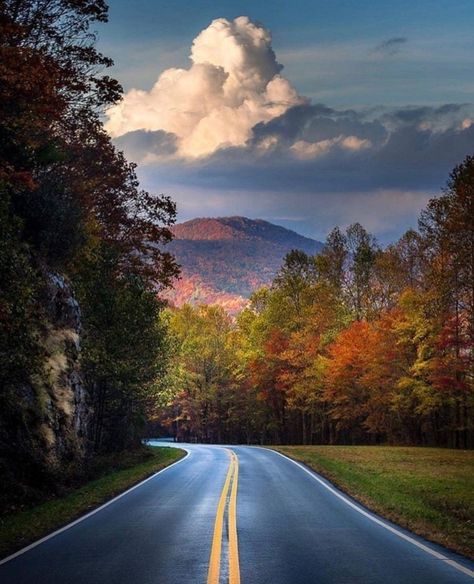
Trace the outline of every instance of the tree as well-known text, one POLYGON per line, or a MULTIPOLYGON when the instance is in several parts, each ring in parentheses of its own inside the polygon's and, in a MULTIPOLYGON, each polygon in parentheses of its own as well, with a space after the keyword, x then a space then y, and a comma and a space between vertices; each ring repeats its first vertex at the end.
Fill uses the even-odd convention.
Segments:
POLYGON ((316 258, 317 268, 320 278, 325 279, 334 289, 338 294, 342 293, 343 287, 345 282, 348 258, 348 247, 347 237, 340 231, 339 227, 335 227, 328 235, 323 250, 316 258))
POLYGON ((329 356, 326 367, 326 389, 323 397, 328 402, 330 415, 336 423, 336 428, 339 434, 338 440, 351 443, 364 442, 364 433, 368 433, 371 440, 377 440, 386 437, 393 438, 396 432, 392 412, 394 389, 401 373, 400 368, 401 353, 395 341, 391 323, 391 314, 376 322, 356 321, 340 334, 329 349, 329 356))
POLYGON ((91 427, 91 435, 96 451, 120 450, 138 445, 144 427, 147 398, 159 376, 164 376, 167 357, 166 334, 159 317, 162 306, 157 300, 155 292, 149 288, 139 275, 132 273, 117 275, 118 255, 108 246, 102 242, 89 252, 88 257, 83 262, 78 287, 78 293, 84 315, 83 370, 87 380, 93 406, 93 421, 91 427))
POLYGON ((466 447, 473 444, 473 414, 474 408, 472 315, 473 301, 473 222, 474 162, 470 156, 453 172, 446 191, 438 198, 431 200, 421 217, 419 232, 409 230, 395 243, 382 250, 372 236, 359 224, 351 225, 344 234, 337 227, 328 236, 324 249, 315 258, 294 250, 286 256, 271 286, 254 292, 248 307, 238 315, 236 322, 213 328, 197 317, 204 309, 185 309, 178 318, 188 314, 187 332, 199 327, 192 335, 193 350, 177 355, 183 390, 177 401, 181 414, 180 420, 188 435, 240 439, 247 441, 304 443, 365 443, 388 442, 466 447), (212 392, 202 381, 202 359, 215 344, 226 348, 228 366, 221 375, 213 375, 212 392))
POLYGON ((433 299, 433 311, 437 316, 440 331, 437 344, 438 350, 436 359, 434 360, 432 381, 438 387, 448 388, 455 402, 454 411, 455 442, 457 446, 468 445, 473 439, 474 343, 474 157, 468 156, 451 174, 443 196, 429 201, 427 209, 420 216, 420 231, 424 239, 428 257, 427 274, 428 287, 438 292, 433 299))
POLYGON ((175 361, 180 366, 174 369, 180 372, 180 387, 177 392, 177 396, 171 405, 172 417, 179 422, 178 438, 195 439, 206 442, 222 441, 229 430, 229 417, 236 381, 235 349, 230 341, 231 321, 220 306, 203 306, 196 308, 186 305, 180 309, 173 310, 170 315, 169 326, 176 350, 174 357, 175 361))
POLYGON ((438 331, 438 325, 431 311, 433 291, 428 292, 418 291, 408 288, 399 298, 396 316, 393 321, 393 328, 396 338, 396 343, 402 352, 403 360, 401 375, 397 383, 393 404, 393 411, 400 421, 400 435, 402 441, 410 443, 439 444, 444 442, 441 433, 443 423, 443 410, 447 405, 442 394, 433 387, 430 378, 433 360, 436 350, 436 338, 438 331))
POLYGON ((375 262, 378 251, 378 247, 375 240, 358 222, 348 227, 346 234, 348 252, 350 259, 350 264, 347 275, 346 291, 349 305, 357 321, 370 316, 372 311, 371 299, 372 301, 372 284, 375 262))
MULTIPOLYGON (((170 283, 178 270, 173 258, 162 249, 171 238, 169 227, 175 220, 175 205, 167 196, 153 196, 139 188, 134 165, 128 163, 112 144, 101 125, 101 112, 121 98, 121 85, 103 73, 113 62, 97 51, 91 25, 107 21, 107 6, 103 0, 5 0, 0 7, 0 272, 3 277, 0 298, 2 365, 6 365, 1 387, 15 396, 30 392, 32 409, 41 410, 38 396, 45 383, 45 365, 50 357, 46 341, 55 324, 48 310, 48 279, 58 273, 79 296, 83 315, 84 349, 81 362, 95 407, 92 436, 97 447, 121 448, 137 441, 137 432, 143 412, 141 391, 147 389, 159 371, 164 331, 157 326, 161 304, 155 294, 170 283), (107 437, 117 423, 115 443, 107 437)), ((12 415, 5 408, 0 416, 0 424, 12 415)), ((20 419, 22 410, 21 400, 17 399, 20 419)), ((1 443, 8 444, 8 436, 3 434, 1 443)), ((8 431, 20 434, 19 426, 8 431)), ((26 431, 35 432, 33 423, 26 431)))
POLYGON ((284 294, 293 306, 296 312, 302 309, 303 296, 304 292, 310 284, 314 282, 316 278, 316 272, 314 259, 301 250, 291 250, 285 257, 282 266, 274 279, 273 286, 284 294))

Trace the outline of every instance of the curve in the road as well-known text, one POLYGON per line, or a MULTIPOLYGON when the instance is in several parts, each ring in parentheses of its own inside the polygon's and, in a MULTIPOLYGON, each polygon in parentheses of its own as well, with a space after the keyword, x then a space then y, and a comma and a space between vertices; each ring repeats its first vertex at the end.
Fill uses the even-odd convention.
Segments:
POLYGON ((277 451, 273 451, 278 455, 288 460, 295 465, 308 474, 315 480, 334 495, 340 499, 346 504, 370 520, 386 529, 413 545, 419 548, 430 555, 449 564, 455 569, 473 578, 474 578, 474 572, 465 566, 428 546, 420 541, 410 536, 393 526, 382 520, 353 502, 335 489, 326 481, 321 479, 318 475, 300 463, 277 451))
POLYGON ((472 584, 474 575, 474 563, 425 540, 371 513, 307 467, 274 451, 257 447, 232 446, 180 445, 188 452, 187 456, 80 519, 0 562, 0 583, 5 584, 202 584, 244 583, 249 584, 472 584))

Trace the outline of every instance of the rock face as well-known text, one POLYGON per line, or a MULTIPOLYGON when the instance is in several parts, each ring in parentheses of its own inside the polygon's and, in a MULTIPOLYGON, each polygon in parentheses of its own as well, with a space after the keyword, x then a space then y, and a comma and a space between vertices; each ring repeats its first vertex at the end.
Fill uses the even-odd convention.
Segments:
POLYGON ((81 470, 82 462, 88 451, 88 433, 91 416, 91 408, 81 374, 80 363, 81 311, 70 285, 62 275, 43 270, 44 289, 42 305, 43 325, 39 340, 42 349, 41 368, 31 377, 30 382, 15 388, 15 400, 7 417, 8 424, 1 427, 0 474, 2 478, 2 489, 0 493, 0 512, 7 513, 17 505, 58 488, 70 477, 81 470))
POLYGON ((68 282, 60 274, 48 273, 47 293, 49 324, 44 344, 47 354, 45 366, 45 377, 41 388, 46 404, 44 411, 44 418, 41 424, 41 431, 46 438, 49 459, 53 465, 60 465, 64 462, 84 455, 87 448, 87 438, 90 408, 80 370, 80 353, 81 313, 79 305, 68 282))
POLYGON ((293 249, 298 249, 312 255, 320 251, 324 245, 320 242, 303 236, 295 232, 259 219, 255 220, 243 217, 223 217, 194 219, 173 227, 174 239, 167 249, 175 255, 178 262, 182 267, 181 279, 176 282, 172 291, 166 294, 168 299, 172 304, 179 306, 187 302, 193 304, 220 304, 231 314, 239 311, 248 303, 248 299, 252 292, 259 288, 270 284, 281 265, 285 255, 293 249))

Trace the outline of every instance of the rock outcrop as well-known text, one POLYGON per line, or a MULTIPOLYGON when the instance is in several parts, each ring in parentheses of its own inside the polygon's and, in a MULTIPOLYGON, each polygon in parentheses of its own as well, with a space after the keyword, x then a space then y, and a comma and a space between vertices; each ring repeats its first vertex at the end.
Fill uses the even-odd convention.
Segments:
POLYGON ((55 273, 48 273, 47 295, 49 323, 44 343, 46 351, 45 373, 40 390, 45 400, 44 415, 41 425, 41 432, 45 435, 49 458, 53 465, 59 465, 74 458, 83 456, 87 448, 87 435, 90 410, 80 368, 81 311, 70 285, 63 276, 55 273))
POLYGON ((43 270, 44 287, 42 307, 43 325, 38 341, 42 351, 41 366, 31 377, 30 381, 14 388, 14 399, 9 402, 8 424, 3 424, 1 430, 0 472, 2 476, 2 493, 0 497, 0 512, 7 513, 18 505, 44 495, 45 491, 57 490, 69 478, 81 472, 82 463, 88 452, 88 429, 91 416, 91 408, 81 373, 80 355, 81 351, 81 311, 68 280, 59 274, 43 270))

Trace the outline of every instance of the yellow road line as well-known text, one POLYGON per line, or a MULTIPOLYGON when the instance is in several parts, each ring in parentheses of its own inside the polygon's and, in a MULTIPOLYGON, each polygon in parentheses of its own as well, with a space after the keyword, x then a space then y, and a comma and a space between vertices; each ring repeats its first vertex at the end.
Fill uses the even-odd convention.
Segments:
POLYGON ((235 465, 233 457, 231 455, 231 460, 224 485, 218 504, 216 517, 215 521, 213 538, 210 557, 207 584, 219 584, 220 568, 222 541, 223 522, 226 503, 227 498, 232 476, 234 471, 235 465))
POLYGON ((240 573, 238 547, 237 526, 237 521, 236 514, 237 504, 238 474, 239 468, 238 459, 234 452, 232 452, 232 456, 234 463, 234 472, 230 500, 229 504, 228 517, 229 543, 229 584, 240 584, 240 573))

